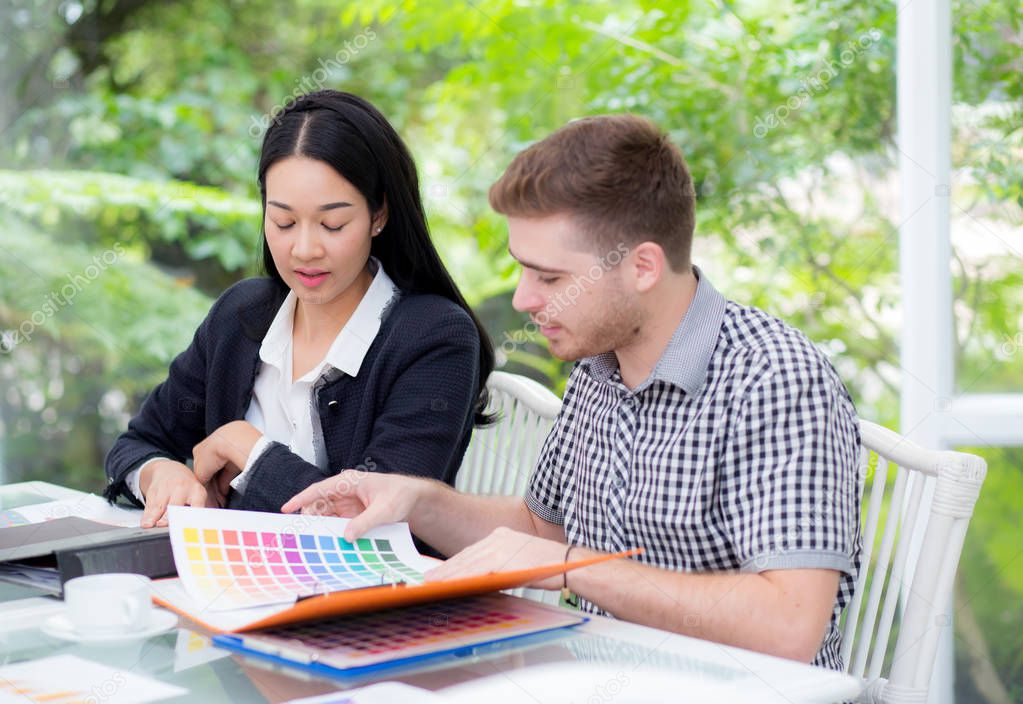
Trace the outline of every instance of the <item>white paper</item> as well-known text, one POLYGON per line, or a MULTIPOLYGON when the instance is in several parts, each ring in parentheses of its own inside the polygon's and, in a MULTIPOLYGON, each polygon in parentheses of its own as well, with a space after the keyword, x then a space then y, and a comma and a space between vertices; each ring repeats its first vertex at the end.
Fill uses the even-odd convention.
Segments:
POLYGON ((69 517, 77 517, 101 523, 123 527, 138 527, 143 513, 141 509, 129 509, 118 506, 110 505, 104 498, 91 494, 80 497, 64 499, 21 507, 0 512, 0 525, 12 525, 34 524, 69 517))
POLYGON ((65 702, 98 701, 107 704, 140 704, 185 695, 188 690, 152 679, 97 663, 72 655, 59 655, 0 667, 0 704, 22 704, 45 701, 49 704, 61 704, 65 702))
POLYGON ((284 704, 393 704, 397 702, 404 704, 446 704, 449 700, 442 695, 417 687, 398 682, 382 682, 365 687, 298 699, 290 700, 284 704))

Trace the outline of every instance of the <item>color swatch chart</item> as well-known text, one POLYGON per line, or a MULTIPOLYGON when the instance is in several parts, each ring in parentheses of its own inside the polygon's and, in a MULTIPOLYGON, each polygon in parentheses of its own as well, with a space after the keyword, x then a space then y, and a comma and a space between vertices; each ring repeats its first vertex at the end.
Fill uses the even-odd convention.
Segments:
POLYGON ((171 506, 169 517, 171 540, 179 575, 187 591, 209 609, 220 610, 294 602, 297 597, 401 582, 418 583, 423 580, 423 572, 435 564, 416 551, 406 523, 378 527, 352 544, 342 536, 347 519, 313 516, 290 516, 266 513, 171 506))
MULTIPOLYGON (((306 623, 236 636, 246 646, 262 652, 274 652, 277 645, 292 653, 306 654, 314 661, 342 670, 461 648, 579 624, 586 619, 571 612, 552 609, 529 601, 500 594, 491 594, 477 597, 439 602, 306 623)), ((214 643, 224 640, 215 636, 214 643)))

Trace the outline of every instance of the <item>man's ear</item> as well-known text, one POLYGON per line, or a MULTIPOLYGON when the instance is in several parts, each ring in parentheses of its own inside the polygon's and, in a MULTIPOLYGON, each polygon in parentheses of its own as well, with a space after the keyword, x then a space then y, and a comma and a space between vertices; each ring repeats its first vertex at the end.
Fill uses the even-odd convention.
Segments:
POLYGON ((645 293, 654 288, 664 275, 667 264, 665 254, 662 247, 654 242, 646 241, 635 246, 630 253, 630 272, 635 290, 639 293, 645 293))
POLYGON ((385 196, 384 202, 373 217, 371 228, 371 236, 374 237, 380 233, 386 225, 388 218, 388 208, 385 196))

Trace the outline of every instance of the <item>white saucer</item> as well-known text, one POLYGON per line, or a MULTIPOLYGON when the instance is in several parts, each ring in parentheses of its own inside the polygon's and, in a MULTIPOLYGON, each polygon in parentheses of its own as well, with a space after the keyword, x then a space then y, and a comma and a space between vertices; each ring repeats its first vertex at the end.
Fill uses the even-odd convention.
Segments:
POLYGON ((144 630, 127 633, 107 634, 100 635, 78 633, 64 612, 55 614, 44 620, 39 628, 45 634, 58 639, 74 642, 87 643, 121 643, 145 639, 164 633, 177 625, 179 616, 171 612, 161 609, 153 609, 150 616, 150 623, 144 630))

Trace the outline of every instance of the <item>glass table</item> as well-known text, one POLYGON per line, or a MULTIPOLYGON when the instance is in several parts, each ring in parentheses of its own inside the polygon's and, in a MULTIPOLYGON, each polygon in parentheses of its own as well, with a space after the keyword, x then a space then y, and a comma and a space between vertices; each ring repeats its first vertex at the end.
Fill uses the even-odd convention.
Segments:
MULTIPOLYGON (((604 681, 593 683, 593 695, 603 685, 643 678, 643 672, 670 673, 684 680, 712 683, 763 702, 834 702, 852 698, 860 691, 860 681, 843 674, 599 616, 571 630, 525 638, 465 656, 452 656, 403 669, 386 670, 360 679, 329 679, 238 655, 211 646, 207 633, 180 621, 176 629, 147 639, 114 645, 78 644, 57 639, 40 632, 39 623, 62 609, 62 602, 31 588, 0 582, 0 666, 61 654, 69 654, 188 689, 189 695, 162 701, 244 702, 280 702, 385 680, 398 681, 433 691, 495 675, 513 680, 529 666, 579 663, 598 664, 606 675, 604 681)), ((49 494, 48 485, 31 487, 24 485, 0 486, 0 509, 12 508, 19 500, 33 501, 49 494)), ((546 701, 542 691, 522 692, 524 700, 546 701)))

